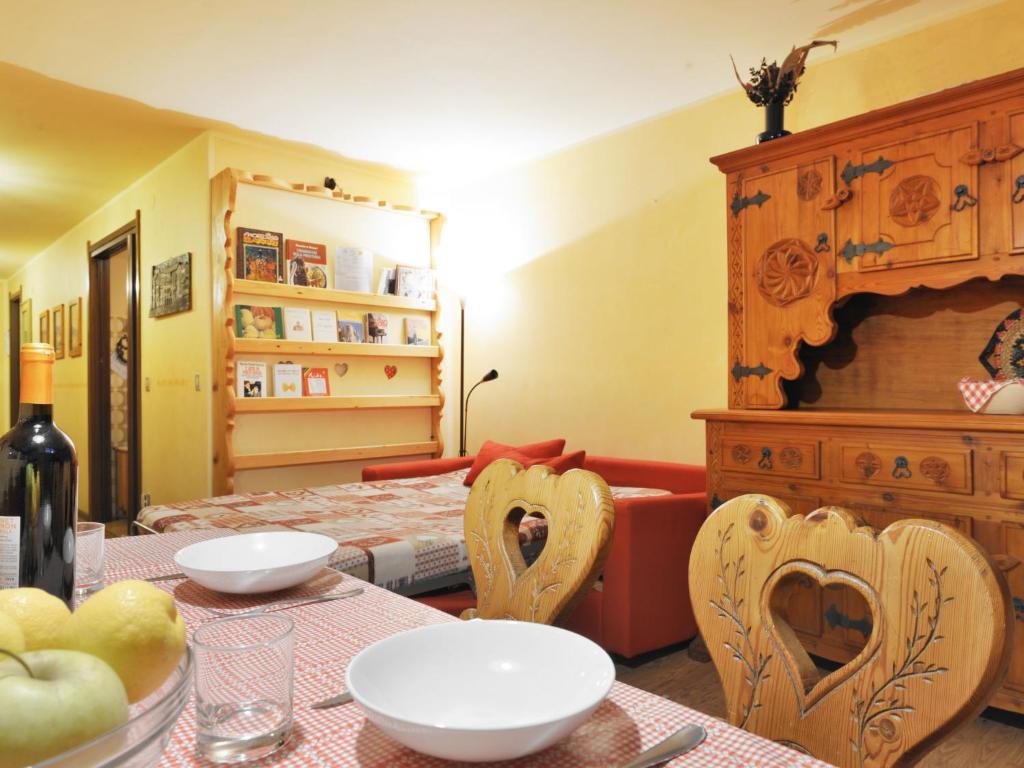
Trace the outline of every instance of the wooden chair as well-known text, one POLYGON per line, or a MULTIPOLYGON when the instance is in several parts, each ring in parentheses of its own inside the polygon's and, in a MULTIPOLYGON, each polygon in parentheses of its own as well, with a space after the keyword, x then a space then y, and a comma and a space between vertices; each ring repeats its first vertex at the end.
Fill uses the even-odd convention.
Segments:
POLYGON ((697 537, 690 561, 690 589, 698 624, 724 687, 730 723, 801 750, 837 766, 903 766, 912 764, 952 730, 980 712, 1006 673, 1012 647, 1012 610, 1006 579, 978 544, 949 527, 926 520, 900 520, 880 532, 860 524, 847 510, 831 507, 792 518, 785 504, 766 496, 746 495, 725 503, 709 516, 697 537), (785 620, 786 586, 805 576, 823 585, 843 584, 861 594, 872 616, 872 628, 865 648, 847 664, 823 678, 785 620))
POLYGON ((464 517, 465 540, 477 591, 477 608, 463 611, 460 618, 511 619, 550 624, 563 622, 591 588, 604 566, 614 527, 614 507, 609 487, 599 475, 585 470, 571 470, 560 476, 546 466, 535 466, 525 471, 514 461, 502 458, 488 466, 474 483, 467 502, 464 517), (538 558, 527 567, 519 545, 519 525, 525 514, 540 514, 547 520, 547 540, 538 558))

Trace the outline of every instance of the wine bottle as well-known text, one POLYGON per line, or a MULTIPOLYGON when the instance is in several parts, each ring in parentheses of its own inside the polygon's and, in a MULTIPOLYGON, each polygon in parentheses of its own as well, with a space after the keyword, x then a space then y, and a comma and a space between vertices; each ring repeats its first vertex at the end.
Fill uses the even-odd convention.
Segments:
POLYGON ((53 418, 53 378, 54 350, 50 344, 23 344, 20 354, 20 408, 17 423, 0 440, 0 588, 38 587, 64 600, 70 608, 74 594, 74 567, 77 508, 78 461, 73 443, 56 425, 53 418))

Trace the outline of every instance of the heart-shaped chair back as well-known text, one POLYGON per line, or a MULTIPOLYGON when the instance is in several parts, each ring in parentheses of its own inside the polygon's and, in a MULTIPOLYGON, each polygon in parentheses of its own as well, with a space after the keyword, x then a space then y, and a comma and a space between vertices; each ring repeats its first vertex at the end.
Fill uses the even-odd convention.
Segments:
POLYGON ((729 722, 842 767, 909 766, 955 728, 982 710, 1006 673, 1012 647, 1012 609, 1005 577, 975 541, 947 526, 927 520, 902 520, 879 532, 837 507, 824 508, 804 516, 791 516, 785 504, 764 495, 745 495, 725 503, 708 517, 695 540, 689 567, 691 597, 698 623, 726 694, 729 722), (823 586, 843 584, 862 596, 872 620, 864 650, 842 667, 823 677, 785 619, 786 588, 807 577, 823 586))
POLYGON ((534 466, 524 471, 519 463, 501 458, 484 469, 471 488, 464 515, 465 541, 477 591, 477 608, 464 611, 461 618, 513 619, 548 624, 564 622, 593 585, 603 567, 611 541, 614 525, 614 507, 609 487, 601 477, 592 472, 576 469, 559 476, 546 466, 534 466), (521 518, 530 513, 543 515, 547 525, 545 546, 536 560, 527 566, 520 548, 519 533, 521 518))

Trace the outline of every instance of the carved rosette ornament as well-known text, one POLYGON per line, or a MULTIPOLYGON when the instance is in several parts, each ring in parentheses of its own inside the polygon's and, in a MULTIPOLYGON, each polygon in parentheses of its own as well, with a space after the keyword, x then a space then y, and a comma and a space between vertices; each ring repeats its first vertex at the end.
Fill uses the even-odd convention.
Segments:
POLYGON ((855 463, 858 471, 865 479, 869 479, 876 474, 877 474, 881 467, 881 459, 874 453, 865 451, 856 456, 855 463))
POLYGON ((737 444, 732 448, 731 455, 733 460, 738 464, 742 465, 746 464, 750 461, 752 454, 751 448, 744 444, 737 444))
POLYGON ((806 201, 812 200, 820 194, 823 183, 822 175, 815 169, 811 169, 799 174, 797 181, 797 193, 800 199, 806 201))
POLYGON ((786 447, 781 450, 779 454, 779 462, 785 467, 792 470, 798 470, 802 464, 803 458, 799 449, 791 447, 786 447))
POLYGON ((761 294, 768 301, 777 306, 784 306, 807 296, 814 287, 818 273, 818 260, 816 255, 808 245, 798 238, 789 238, 778 241, 769 247, 762 256, 755 269, 755 279, 761 294))
POLYGON ((951 470, 949 463, 946 460, 936 456, 928 456, 921 460, 920 465, 920 470, 922 475, 937 484, 942 484, 946 482, 950 476, 951 470))
POLYGON ((905 227, 912 227, 929 221, 941 206, 941 191, 939 185, 933 178, 923 175, 914 175, 900 181, 890 195, 889 213, 893 221, 905 227))

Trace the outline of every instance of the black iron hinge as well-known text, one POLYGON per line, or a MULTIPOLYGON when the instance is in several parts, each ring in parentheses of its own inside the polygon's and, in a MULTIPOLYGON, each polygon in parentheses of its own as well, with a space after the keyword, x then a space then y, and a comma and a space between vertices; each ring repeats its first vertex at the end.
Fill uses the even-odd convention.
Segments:
POLYGON ((761 362, 756 366, 753 367, 741 365, 739 361, 737 360, 731 370, 732 375, 737 383, 741 379, 748 376, 755 375, 762 379, 774 370, 766 366, 761 362))
POLYGON ((894 244, 880 239, 873 243, 860 243, 854 244, 849 238, 839 253, 848 263, 852 263, 854 257, 858 256, 862 256, 868 253, 875 253, 880 255, 894 247, 894 244))
POLYGON ((841 177, 848 187, 855 180, 869 173, 876 173, 881 174, 888 168, 895 164, 894 162, 886 159, 883 156, 879 155, 878 159, 871 163, 855 165, 848 161, 841 174, 841 177))
POLYGON ((740 212, 750 205, 756 205, 759 207, 772 197, 760 190, 753 196, 745 197, 741 197, 738 189, 731 202, 730 207, 734 216, 738 216, 740 212))

